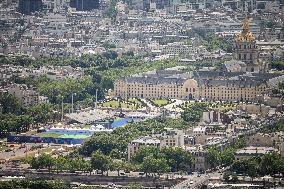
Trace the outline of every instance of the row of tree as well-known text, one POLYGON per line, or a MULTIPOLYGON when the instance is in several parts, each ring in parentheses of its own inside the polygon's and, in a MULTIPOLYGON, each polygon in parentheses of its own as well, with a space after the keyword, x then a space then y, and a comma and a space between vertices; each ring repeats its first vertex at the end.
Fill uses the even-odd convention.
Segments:
POLYGON ((278 174, 284 174, 284 158, 279 155, 278 153, 274 152, 273 153, 269 153, 264 155, 261 157, 257 156, 247 159, 238 160, 234 162, 231 168, 231 171, 235 172, 238 174, 242 174, 247 175, 253 178, 257 176, 273 175, 278 174))
POLYGON ((131 160, 134 163, 140 165, 142 172, 143 170, 146 174, 149 173, 158 173, 173 172, 182 171, 186 172, 190 171, 193 162, 192 155, 188 152, 185 150, 181 148, 175 148, 165 147, 161 149, 158 147, 150 146, 146 146, 138 149, 138 150, 134 155, 131 160))
POLYGON ((42 189, 71 189, 71 187, 64 183, 59 181, 51 181, 33 180, 26 179, 22 180, 18 180, 6 181, 1 181, 0 184, 0 188, 3 189, 42 189))
POLYGON ((36 169, 46 169, 50 172, 58 173, 63 171, 70 172, 80 171, 85 172, 92 172, 92 170, 100 170, 102 174, 109 171, 117 171, 119 176, 120 171, 142 171, 146 173, 155 173, 160 174, 168 172, 184 171, 186 172, 190 170, 193 161, 192 157, 190 153, 180 148, 164 148, 160 149, 156 147, 141 147, 138 151, 134 156, 131 163, 126 162, 121 160, 116 160, 110 156, 104 154, 98 150, 92 153, 90 162, 80 157, 73 158, 60 156, 54 157, 48 154, 41 154, 40 156, 31 158, 29 161, 31 168, 36 169))
MULTIPOLYGON (((5 181, 1 181, 0 184, 0 188, 3 189, 47 189, 72 189, 72 187, 70 185, 58 180, 48 180, 50 181, 36 180, 25 179, 23 180, 19 180, 5 181)), ((96 186, 79 186, 81 187, 77 187, 77 189, 102 189, 102 187, 96 186)), ((128 186, 124 186, 123 189, 142 189, 142 186, 138 185, 132 185, 128 186)))
POLYGON ((68 172, 72 172, 79 171, 88 172, 92 171, 90 162, 86 161, 82 158, 70 158, 62 156, 59 156, 55 158, 48 154, 42 154, 37 157, 34 157, 29 160, 29 165, 30 163, 31 168, 38 170, 39 169, 46 169, 50 172, 54 171, 57 173, 64 171, 68 172))

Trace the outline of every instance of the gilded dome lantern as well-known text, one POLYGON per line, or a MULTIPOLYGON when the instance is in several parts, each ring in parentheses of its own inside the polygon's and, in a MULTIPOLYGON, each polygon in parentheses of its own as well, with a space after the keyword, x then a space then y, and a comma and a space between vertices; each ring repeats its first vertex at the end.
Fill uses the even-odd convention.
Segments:
POLYGON ((241 32, 237 34, 236 33, 236 37, 235 40, 239 42, 251 41, 255 41, 255 37, 253 33, 251 31, 250 33, 249 26, 249 19, 246 17, 243 22, 242 27, 242 32, 241 32))

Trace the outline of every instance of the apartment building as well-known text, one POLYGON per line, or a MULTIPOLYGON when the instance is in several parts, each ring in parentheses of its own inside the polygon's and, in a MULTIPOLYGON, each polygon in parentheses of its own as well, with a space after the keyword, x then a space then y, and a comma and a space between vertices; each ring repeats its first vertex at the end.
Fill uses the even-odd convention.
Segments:
POLYGON ((169 128, 165 128, 165 130, 160 134, 155 136, 160 139, 160 147, 180 147, 184 146, 184 134, 182 130, 180 130, 169 128))
POLYGON ((184 145, 184 135, 183 131, 175 129, 169 128, 165 128, 161 133, 151 136, 145 136, 134 140, 130 143, 128 145, 128 160, 130 161, 132 156, 134 155, 141 146, 155 146, 160 148, 169 147, 183 147, 184 145))
MULTIPOLYGON (((164 45, 162 49, 162 54, 166 54, 181 55, 193 55, 197 53, 198 53, 199 49, 190 45, 186 45, 178 43, 169 43, 171 44, 164 45)), ((204 51, 205 53, 205 49, 203 49, 204 51)))
POLYGON ((192 170, 198 171, 201 172, 206 170, 207 169, 206 160, 206 150, 203 149, 201 145, 197 145, 197 146, 190 147, 186 147, 186 150, 191 153, 191 154, 193 158, 194 162, 192 166, 192 170))
POLYGON ((141 137, 132 141, 132 142, 128 144, 128 151, 127 149, 128 155, 128 161, 130 161, 133 155, 137 152, 140 147, 145 146, 153 146, 160 147, 160 140, 156 138, 148 136, 143 136, 145 137, 141 137))
POLYGON ((27 107, 38 104, 39 102, 39 95, 35 90, 29 89, 26 85, 20 84, 13 84, 7 88, 7 92, 13 95, 17 98, 18 98, 20 103, 23 107, 27 107))

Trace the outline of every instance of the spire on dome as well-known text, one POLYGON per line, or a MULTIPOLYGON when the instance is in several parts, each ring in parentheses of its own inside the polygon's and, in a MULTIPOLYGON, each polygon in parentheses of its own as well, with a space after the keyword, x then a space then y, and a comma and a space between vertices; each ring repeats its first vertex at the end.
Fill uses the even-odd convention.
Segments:
POLYGON ((249 31, 249 21, 248 17, 246 17, 243 22, 243 31, 244 33, 248 33, 249 31))
POLYGON ((237 34, 236 33, 236 37, 235 40, 238 41, 255 41, 255 37, 253 33, 251 32, 250 31, 249 24, 249 20, 247 16, 246 16, 242 24, 242 32, 241 32, 237 34))

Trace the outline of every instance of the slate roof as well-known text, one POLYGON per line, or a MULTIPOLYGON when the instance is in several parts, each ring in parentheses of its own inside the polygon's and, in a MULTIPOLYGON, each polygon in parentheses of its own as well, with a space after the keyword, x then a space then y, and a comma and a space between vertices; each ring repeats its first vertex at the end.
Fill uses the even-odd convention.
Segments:
POLYGON ((171 78, 155 77, 128 77, 130 78, 125 78, 125 81, 128 83, 141 83, 150 85, 167 84, 178 85, 182 85, 186 80, 187 79, 175 78, 171 78))
POLYGON ((161 70, 140 74, 135 76, 127 77, 123 78, 124 81, 128 83, 138 83, 152 85, 166 84, 177 85, 182 85, 187 80, 192 78, 196 80, 200 86, 208 85, 215 86, 230 86, 235 87, 233 86, 244 87, 255 87, 267 82, 269 80, 273 78, 281 76, 281 74, 263 73, 252 73, 236 72, 214 71, 192 71, 188 72, 179 70, 161 70))

